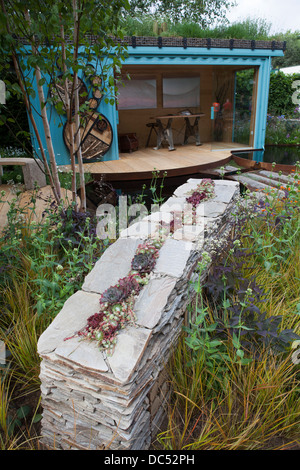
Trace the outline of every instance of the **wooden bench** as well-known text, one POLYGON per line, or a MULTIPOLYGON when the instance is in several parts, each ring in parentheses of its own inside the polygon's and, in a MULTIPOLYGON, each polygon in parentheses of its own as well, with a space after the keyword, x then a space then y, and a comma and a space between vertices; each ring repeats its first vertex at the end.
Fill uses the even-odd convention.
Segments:
MULTIPOLYGON (((46 179, 43 163, 32 158, 0 158, 0 170, 2 166, 11 165, 11 166, 20 165, 24 168, 22 168, 24 179, 25 189, 28 190, 34 189, 36 183, 40 187, 46 186, 46 179)), ((2 170, 0 173, 0 179, 1 181, 2 170)))

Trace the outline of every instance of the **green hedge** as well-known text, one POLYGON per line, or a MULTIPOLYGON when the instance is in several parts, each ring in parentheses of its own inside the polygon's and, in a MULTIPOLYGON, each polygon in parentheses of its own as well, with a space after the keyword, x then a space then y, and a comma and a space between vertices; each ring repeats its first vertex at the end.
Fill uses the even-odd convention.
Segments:
MULTIPOLYGON (((270 86, 268 108, 268 113, 277 116, 281 115, 290 116, 290 117, 295 116, 295 110, 299 105, 295 104, 292 99, 293 93, 297 90, 294 88, 292 88, 292 83, 296 80, 300 80, 300 74, 286 75, 282 72, 278 71, 271 74, 270 81, 270 86)), ((298 116, 300 116, 298 111, 298 116)))

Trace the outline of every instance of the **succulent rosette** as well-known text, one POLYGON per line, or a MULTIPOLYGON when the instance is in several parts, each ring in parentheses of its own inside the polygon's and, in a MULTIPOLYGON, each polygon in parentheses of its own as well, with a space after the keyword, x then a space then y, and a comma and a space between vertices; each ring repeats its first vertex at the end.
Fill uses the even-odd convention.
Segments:
POLYGON ((214 181, 208 178, 204 179, 198 184, 196 188, 188 193, 189 194, 186 199, 188 203, 192 204, 193 209, 195 209, 200 203, 213 197, 214 197, 214 181))
POLYGON ((135 315, 133 310, 135 298, 147 278, 155 266, 159 253, 160 241, 147 241, 139 245, 133 258, 129 275, 119 280, 117 284, 106 289, 101 295, 100 300, 100 311, 94 314, 87 319, 87 324, 84 329, 79 332, 78 335, 97 341, 100 349, 112 350, 115 344, 118 331, 129 323, 135 323, 135 315))

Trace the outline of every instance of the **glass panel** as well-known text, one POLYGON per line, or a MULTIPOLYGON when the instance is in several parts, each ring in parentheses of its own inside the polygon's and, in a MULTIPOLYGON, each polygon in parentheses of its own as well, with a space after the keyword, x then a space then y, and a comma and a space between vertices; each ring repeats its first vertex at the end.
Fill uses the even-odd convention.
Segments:
POLYGON ((157 107, 156 88, 156 79, 147 79, 143 78, 139 79, 134 78, 130 79, 124 79, 122 83, 118 89, 119 94, 118 99, 118 109, 149 109, 157 107))
POLYGON ((242 143, 242 144, 251 145, 251 139, 254 130, 253 125, 254 123, 252 117, 253 97, 255 72, 254 69, 246 69, 248 70, 237 71, 235 74, 235 96, 234 117, 233 138, 233 142, 242 143))
POLYGON ((253 68, 241 69, 237 69, 233 67, 225 67, 221 66, 215 69, 213 75, 213 90, 212 117, 213 122, 212 129, 212 149, 242 149, 246 147, 252 146, 254 134, 255 98, 256 70, 253 68))
POLYGON ((199 107, 200 103, 200 77, 188 77, 184 78, 163 78, 163 108, 185 107, 183 108, 192 107, 199 107))

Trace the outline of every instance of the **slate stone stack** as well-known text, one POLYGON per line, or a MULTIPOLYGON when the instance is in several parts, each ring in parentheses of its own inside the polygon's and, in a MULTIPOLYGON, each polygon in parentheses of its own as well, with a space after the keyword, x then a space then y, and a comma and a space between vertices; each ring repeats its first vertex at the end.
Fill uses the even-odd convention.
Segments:
POLYGON ((215 197, 197 207, 197 226, 187 223, 169 236, 163 244, 154 270, 151 274, 149 282, 143 287, 135 301, 136 324, 120 330, 115 348, 111 356, 100 350, 96 343, 73 335, 84 327, 88 317, 99 311, 99 295, 129 273, 132 259, 139 244, 156 233, 161 220, 170 221, 176 211, 184 206, 187 193, 196 187, 200 180, 191 179, 176 190, 173 196, 160 207, 160 212, 151 214, 122 232, 120 238, 108 248, 85 279, 82 289, 70 297, 47 330, 41 336, 38 343, 38 352, 42 359, 40 372, 43 413, 41 442, 52 449, 80 449, 143 450, 148 449, 153 438, 159 430, 166 413, 166 407, 170 392, 165 374, 165 366, 181 331, 187 305, 193 294, 190 283, 196 275, 194 270, 202 250, 212 251, 223 244, 228 235, 226 229, 230 227, 235 202, 239 195, 239 183, 230 181, 215 181, 215 197))

